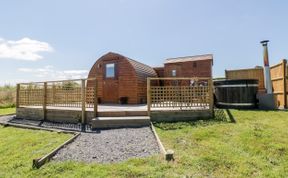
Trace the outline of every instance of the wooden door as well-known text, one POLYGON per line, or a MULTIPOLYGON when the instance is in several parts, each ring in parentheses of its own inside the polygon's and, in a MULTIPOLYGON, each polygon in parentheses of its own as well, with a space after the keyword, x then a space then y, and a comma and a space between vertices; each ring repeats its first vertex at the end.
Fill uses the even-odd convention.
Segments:
POLYGON ((104 79, 103 84, 103 103, 119 103, 118 85, 118 80, 108 79, 104 79))

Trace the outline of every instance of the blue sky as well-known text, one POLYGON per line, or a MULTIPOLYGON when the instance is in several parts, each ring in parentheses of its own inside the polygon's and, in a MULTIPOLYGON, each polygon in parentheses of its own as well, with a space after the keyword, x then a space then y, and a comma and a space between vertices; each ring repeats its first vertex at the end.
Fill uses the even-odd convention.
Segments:
POLYGON ((2 0, 0 6, 0 84, 21 82, 22 81, 37 81, 80 77, 84 77, 98 58, 110 51, 116 52, 149 65, 154 66, 161 66, 166 58, 210 53, 214 55, 213 77, 224 76, 224 70, 251 67, 258 65, 263 65, 262 56, 262 48, 258 41, 265 39, 270 39, 269 50, 270 64, 275 64, 284 58, 288 58, 288 1, 256 0, 180 0, 147 0, 143 1, 131 0, 107 0, 103 1, 91 0, 60 0, 49 0, 44 1, 34 0, 19 1, 13 0, 6 1, 2 0))

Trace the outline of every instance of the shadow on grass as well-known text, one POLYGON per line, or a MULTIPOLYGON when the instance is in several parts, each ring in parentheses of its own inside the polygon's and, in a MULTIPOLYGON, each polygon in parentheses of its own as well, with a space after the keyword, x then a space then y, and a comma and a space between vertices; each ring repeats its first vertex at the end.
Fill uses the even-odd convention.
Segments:
POLYGON ((225 123, 236 123, 236 121, 229 109, 225 109, 227 110, 221 109, 215 109, 214 112, 214 117, 205 119, 200 119, 192 121, 178 122, 154 122, 153 124, 154 126, 163 130, 173 130, 182 129, 188 126, 193 127, 200 127, 218 124, 225 123))

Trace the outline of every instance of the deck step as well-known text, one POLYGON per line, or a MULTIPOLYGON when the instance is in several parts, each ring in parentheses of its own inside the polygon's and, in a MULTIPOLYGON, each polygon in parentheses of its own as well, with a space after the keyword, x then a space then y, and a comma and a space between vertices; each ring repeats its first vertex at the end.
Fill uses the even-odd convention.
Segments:
POLYGON ((98 117, 118 117, 133 116, 148 116, 148 112, 146 111, 101 111, 97 113, 98 117))
POLYGON ((112 128, 129 127, 137 127, 146 126, 150 125, 150 117, 148 116, 127 116, 123 117, 101 117, 93 118, 91 122, 92 128, 93 129, 108 128, 112 128))

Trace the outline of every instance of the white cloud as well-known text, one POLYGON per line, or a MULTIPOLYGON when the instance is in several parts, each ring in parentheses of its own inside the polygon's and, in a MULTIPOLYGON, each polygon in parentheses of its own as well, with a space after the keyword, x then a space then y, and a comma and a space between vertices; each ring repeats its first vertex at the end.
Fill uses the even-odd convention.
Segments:
POLYGON ((38 53, 41 52, 51 52, 54 50, 53 49, 48 43, 30 39, 31 38, 24 38, 17 41, 5 40, 0 38, 0 58, 7 58, 12 59, 27 60, 34 61, 44 58, 38 53))
POLYGON ((67 70, 61 71, 55 70, 53 66, 52 66, 49 65, 42 68, 38 68, 34 69, 35 68, 18 68, 18 71, 28 73, 34 74, 36 77, 41 78, 43 79, 41 80, 60 80, 71 79, 75 79, 86 78, 88 75, 88 70, 67 70))

